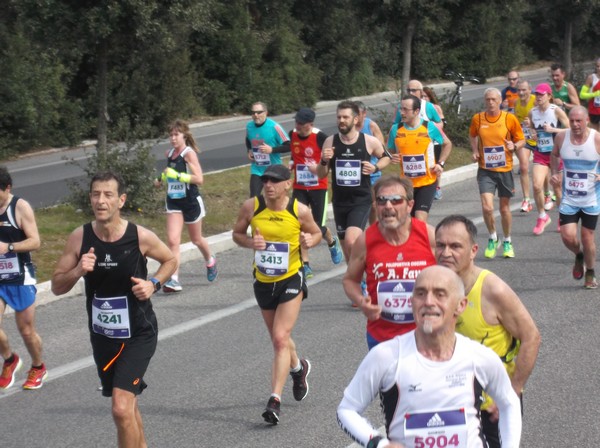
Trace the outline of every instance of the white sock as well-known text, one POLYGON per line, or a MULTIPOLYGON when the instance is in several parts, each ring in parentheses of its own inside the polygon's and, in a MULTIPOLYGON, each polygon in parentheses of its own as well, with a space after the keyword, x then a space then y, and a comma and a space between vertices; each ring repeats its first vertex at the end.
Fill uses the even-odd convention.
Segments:
POLYGON ((296 373, 302 370, 302 365, 300 361, 300 359, 298 359, 298 363, 296 367, 290 369, 291 374, 292 373, 296 373))

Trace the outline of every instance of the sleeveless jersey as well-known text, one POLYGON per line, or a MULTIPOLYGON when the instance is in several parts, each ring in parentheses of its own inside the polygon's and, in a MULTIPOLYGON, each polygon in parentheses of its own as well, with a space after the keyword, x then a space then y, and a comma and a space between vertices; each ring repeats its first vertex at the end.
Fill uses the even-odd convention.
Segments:
POLYGON ((570 101, 568 93, 568 82, 564 81, 560 89, 556 89, 556 87, 554 83, 551 84, 552 94, 553 98, 557 98, 561 100, 565 104, 569 102, 570 101))
POLYGON ((401 175, 410 179, 415 188, 421 187, 433 184, 437 181, 437 176, 430 171, 435 165, 434 142, 430 136, 428 130, 428 121, 422 121, 420 125, 413 129, 409 128, 404 124, 399 125, 394 141, 396 149, 401 158, 400 165, 401 175))
POLYGON ((150 300, 138 300, 133 293, 131 277, 147 279, 147 261, 140 251, 137 228, 135 224, 128 222, 125 234, 116 242, 106 242, 101 240, 96 236, 91 223, 85 224, 83 228, 83 236, 80 257, 92 247, 97 258, 93 271, 87 273, 84 277, 89 329, 92 334, 115 338, 128 339, 140 336, 156 335, 158 331, 156 319, 150 300))
POLYGON ((385 433, 388 439, 407 447, 483 448, 489 446, 485 440, 480 415, 481 393, 484 389, 497 398, 504 412, 499 423, 502 446, 519 447, 522 424, 519 399, 512 389, 511 383, 498 358, 491 350, 457 333, 454 351, 450 360, 437 362, 423 356, 418 351, 414 331, 378 345, 371 350, 360 365, 353 379, 345 390, 337 412, 339 424, 355 440, 365 447, 374 431, 360 415, 379 395, 385 420, 385 433))
POLYGON ((596 130, 589 128, 589 137, 582 145, 574 145, 571 141, 571 129, 564 130, 565 136, 563 144, 560 150, 560 156, 564 163, 563 180, 563 198, 559 209, 561 213, 572 215, 581 210, 590 215, 600 215, 600 182, 595 182, 595 175, 600 174, 600 156, 597 152, 594 141, 596 130))
POLYGON ((528 147, 532 148, 536 146, 536 141, 531 138, 531 135, 528 127, 524 125, 524 121, 527 117, 532 108, 535 106, 535 102, 536 98, 534 94, 531 94, 527 103, 523 104, 520 98, 517 101, 515 105, 515 114, 518 120, 521 125, 524 135, 526 139, 526 143, 528 147))
MULTIPOLYGON (((198 186, 196 184, 183 182, 177 179, 167 179, 167 196, 169 200, 188 202, 195 200, 199 194, 198 186)), ((187 163, 184 158, 189 151, 193 151, 193 149, 188 146, 177 157, 172 158, 175 151, 174 147, 169 151, 167 159, 167 167, 173 168, 175 170, 180 173, 190 173, 187 163)))
POLYGON ((312 132, 307 138, 301 138, 295 130, 291 134, 291 153, 295 175, 293 188, 303 190, 323 190, 328 188, 328 178, 326 177, 319 179, 317 175, 309 171, 308 166, 313 165, 318 165, 321 158, 322 149, 318 142, 318 136, 321 131, 313 127, 312 132))
MULTIPOLYGON (((458 318, 456 326, 456 331, 461 334, 490 348, 498 355, 504 364, 509 376, 512 375, 515 369, 515 357, 517 356, 520 345, 520 341, 514 339, 510 333, 501 325, 489 325, 484 319, 481 307, 481 293, 484 281, 490 271, 486 270, 482 270, 473 286, 467 296, 468 302, 467 306, 464 311, 458 318)), ((486 396, 482 409, 484 410, 488 408, 492 402, 490 397, 486 396)))
POLYGON ((250 145, 249 149, 253 151, 254 159, 251 164, 251 175, 262 176, 269 165, 282 164, 280 153, 265 154, 258 152, 258 147, 264 143, 272 147, 280 146, 285 142, 289 141, 287 134, 281 126, 272 119, 267 118, 263 124, 258 126, 252 121, 248 122, 246 128, 246 137, 250 145))
POLYGON ((334 153, 329 165, 332 172, 332 201, 334 205, 343 206, 351 206, 367 204, 371 204, 372 200, 370 178, 368 174, 362 174, 362 161, 370 161, 371 154, 367 151, 365 137, 363 133, 359 133, 358 139, 355 143, 348 145, 342 142, 338 134, 334 134, 333 141, 334 153))
POLYGON ((426 223, 411 217, 411 230, 409 238, 404 244, 397 246, 389 244, 382 235, 377 224, 368 227, 365 234, 366 251, 365 266, 368 292, 373 304, 379 304, 382 308, 382 313, 380 319, 367 322, 367 332, 376 340, 381 342, 407 332, 415 328, 414 317, 412 311, 411 298, 415 280, 420 272, 427 267, 436 264, 429 240, 426 223))
MULTIPOLYGON (((588 100, 588 109, 590 115, 600 115, 600 96, 588 100)), ((591 85, 590 92, 594 92, 600 90, 600 80, 594 72, 592 75, 592 81, 591 85)))
POLYGON ((501 172, 507 172, 512 170, 513 164, 513 151, 506 150, 505 139, 511 140, 514 142, 523 140, 524 136, 519 122, 514 114, 510 114, 502 110, 500 115, 491 121, 484 111, 473 116, 471 123, 469 132, 471 137, 478 136, 479 167, 490 171, 501 172))
POLYGON ((537 134, 537 143, 535 149, 541 153, 549 153, 553 150, 555 133, 551 133, 543 131, 543 125, 546 123, 553 127, 561 127, 555 112, 558 106, 551 104, 544 112, 536 106, 531 111, 531 118, 532 124, 537 134))
MULTIPOLYGON (((0 284, 5 285, 35 285, 36 283, 34 266, 31 262, 31 257, 30 252, 8 252, 0 257, 0 284)), ((18 226, 16 218, 16 205, 19 199, 14 194, 4 213, 0 214, 0 241, 7 243, 14 243, 22 241, 27 238, 24 231, 18 226)))
POLYGON ((274 283, 283 280, 296 274, 302 266, 299 241, 301 228, 298 218, 298 200, 290 199, 287 208, 281 211, 268 210, 263 195, 255 196, 254 215, 250 222, 253 235, 257 227, 268 245, 265 250, 255 251, 254 272, 256 279, 265 283, 274 283))

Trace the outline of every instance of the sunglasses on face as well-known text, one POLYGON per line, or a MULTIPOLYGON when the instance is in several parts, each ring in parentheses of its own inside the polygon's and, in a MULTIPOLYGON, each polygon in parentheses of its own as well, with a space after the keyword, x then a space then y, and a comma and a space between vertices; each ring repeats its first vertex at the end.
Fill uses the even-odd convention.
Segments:
POLYGON ((409 93, 413 93, 421 91, 421 89, 414 89, 408 88, 407 91, 409 93))
POLYGON ((265 112, 263 111, 265 110, 260 110, 258 111, 251 111, 251 115, 259 115, 265 112))
POLYGON ((274 178, 273 177, 265 176, 266 177, 261 177, 261 182, 264 184, 269 183, 267 182, 274 183, 278 183, 283 182, 283 180, 274 178))
POLYGON ((508 78, 509 81, 515 81, 519 78, 508 78))
POLYGON ((392 195, 388 196, 378 196, 376 197, 376 201, 377 205, 381 206, 385 206, 386 205, 388 201, 393 205, 402 205, 407 199, 406 197, 399 195, 392 195))

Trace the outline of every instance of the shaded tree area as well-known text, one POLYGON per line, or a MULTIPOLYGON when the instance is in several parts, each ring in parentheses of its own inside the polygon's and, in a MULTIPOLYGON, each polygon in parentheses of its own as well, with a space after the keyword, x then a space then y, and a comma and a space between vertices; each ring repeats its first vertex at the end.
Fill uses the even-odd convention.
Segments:
POLYGON ((289 112, 322 99, 339 99, 388 89, 392 82, 401 85, 410 78, 439 79, 447 68, 489 77, 538 59, 559 60, 570 68, 575 62, 598 57, 596 43, 600 36, 600 0, 575 0, 571 2, 508 0, 493 2, 474 0, 237 0, 224 2, 209 0, 7 0, 0 3, 0 156, 37 147, 67 145, 88 138, 98 139, 100 152, 112 141, 158 136, 173 117, 189 118, 245 112, 254 100, 266 101, 273 113, 289 112))

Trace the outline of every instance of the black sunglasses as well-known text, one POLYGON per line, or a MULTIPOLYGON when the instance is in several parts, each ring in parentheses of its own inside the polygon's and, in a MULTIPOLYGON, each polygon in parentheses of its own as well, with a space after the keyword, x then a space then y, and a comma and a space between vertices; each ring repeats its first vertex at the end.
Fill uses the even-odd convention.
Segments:
POLYGON ((405 201, 409 200, 405 197, 400 195, 393 195, 389 196, 378 196, 376 197, 376 201, 377 205, 384 206, 386 205, 388 201, 393 205, 402 205, 405 201))
POLYGON ((279 183, 284 181, 283 179, 279 179, 268 176, 263 176, 262 178, 261 176, 261 181, 263 184, 268 182, 275 183, 279 183))
POLYGON ((257 111, 251 111, 251 114, 254 115, 259 115, 265 112, 263 111, 265 110, 261 110, 257 111))

